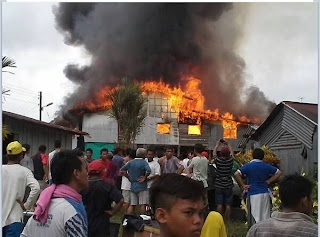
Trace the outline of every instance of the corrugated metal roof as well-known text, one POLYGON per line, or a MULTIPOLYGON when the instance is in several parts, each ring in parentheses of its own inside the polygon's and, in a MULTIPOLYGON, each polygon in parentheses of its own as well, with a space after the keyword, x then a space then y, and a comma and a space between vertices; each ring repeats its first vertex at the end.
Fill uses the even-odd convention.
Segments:
POLYGON ((270 125, 270 124, 283 108, 284 105, 293 111, 295 111, 297 115, 298 114, 303 117, 307 120, 315 124, 316 125, 318 124, 317 120, 318 114, 318 105, 316 104, 305 103, 301 103, 289 101, 285 101, 278 104, 267 118, 256 131, 252 136, 252 138, 256 139, 260 135, 262 131, 270 125))
POLYGON ((2 111, 3 118, 8 117, 22 121, 35 124, 41 126, 49 127, 54 129, 63 130, 63 131, 79 135, 88 135, 88 133, 81 131, 77 129, 73 129, 65 127, 51 123, 49 123, 41 121, 27 117, 17 114, 5 111, 2 111))
POLYGON ((303 103, 289 101, 285 101, 281 103, 283 103, 289 106, 295 110, 300 113, 307 118, 311 120, 315 123, 318 124, 318 106, 317 104, 303 103))

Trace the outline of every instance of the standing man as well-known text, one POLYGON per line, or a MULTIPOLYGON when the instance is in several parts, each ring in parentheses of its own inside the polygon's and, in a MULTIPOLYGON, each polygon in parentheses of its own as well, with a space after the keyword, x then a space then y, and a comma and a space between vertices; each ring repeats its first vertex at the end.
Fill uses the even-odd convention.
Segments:
POLYGON ((247 237, 280 237, 284 236, 297 237, 303 236, 304 237, 318 237, 318 226, 314 223, 310 217, 313 208, 312 191, 312 182, 305 178, 299 175, 290 175, 285 177, 284 177, 279 186, 279 193, 281 202, 283 207, 283 211, 272 213, 271 218, 260 222, 252 226, 247 234, 247 237))
POLYGON ((48 175, 48 167, 47 169, 48 161, 48 156, 45 154, 46 150, 46 146, 44 145, 40 145, 39 148, 39 152, 32 157, 34 166, 34 177, 38 180, 40 187, 40 189, 41 191, 47 187, 48 175))
POLYGON ((194 150, 196 156, 192 159, 191 163, 188 167, 188 168, 191 172, 192 169, 192 174, 191 178, 197 181, 203 182, 202 183, 205 189, 208 187, 207 179, 208 161, 206 157, 201 154, 204 150, 204 148, 202 144, 196 144, 195 143, 194 150))
POLYGON ((33 216, 28 221, 20 237, 53 237, 57 236, 62 237, 88 237, 88 227, 87 216, 80 191, 88 187, 88 174, 85 161, 77 156, 77 155, 74 151, 64 150, 57 153, 52 160, 51 165, 53 184, 44 190, 40 196, 33 216))
POLYGON ((85 159, 86 157, 86 162, 89 163, 90 163, 94 160, 92 158, 93 152, 94 151, 90 148, 87 148, 86 151, 86 155, 85 159))
POLYGON ((88 237, 106 237, 110 236, 110 218, 118 212, 122 206, 123 202, 123 198, 120 191, 113 185, 109 183, 102 180, 102 176, 104 168, 103 164, 97 160, 95 160, 89 164, 89 187, 82 192, 83 201, 88 215, 88 231, 89 229, 88 237), (114 201, 117 204, 112 208, 111 206, 114 201))
POLYGON ((24 157, 21 161, 20 164, 25 167, 32 171, 33 172, 34 172, 34 168, 33 161, 30 156, 29 154, 30 150, 30 145, 28 144, 23 144, 22 147, 25 148, 24 157))
POLYGON ((49 153, 49 157, 48 157, 49 159, 47 167, 48 171, 47 171, 49 175, 49 184, 52 184, 52 179, 51 175, 50 166, 52 160, 54 156, 57 152, 60 152, 61 148, 61 141, 59 140, 55 140, 54 147, 56 148, 51 152, 49 153))
POLYGON ((217 207, 217 211, 222 215, 223 215, 226 221, 231 221, 231 207, 233 200, 233 192, 232 187, 233 189, 232 173, 232 169, 234 157, 234 153, 232 148, 230 144, 226 141, 222 139, 216 142, 213 153, 217 169, 215 184, 215 198, 217 207), (222 146, 220 153, 220 157, 217 156, 217 150, 219 146, 222 146), (225 212, 223 212, 223 207, 225 204, 225 212))
POLYGON ((22 146, 17 140, 13 142, 9 143, 7 147, 8 163, 7 165, 2 165, 2 233, 3 237, 19 237, 23 229, 23 211, 28 210, 34 205, 38 196, 40 189, 39 184, 35 178, 30 170, 20 165, 22 157, 22 152, 26 150, 22 146), (30 192, 28 196, 27 200, 24 204, 22 200, 23 200, 25 193, 26 187, 30 187, 30 192))
POLYGON ((117 169, 116 172, 116 185, 119 190, 121 190, 121 183, 122 179, 121 175, 119 175, 120 168, 123 166, 124 161, 124 157, 122 155, 122 149, 120 147, 116 147, 118 148, 115 148, 114 153, 112 160, 114 164, 115 164, 117 169))
POLYGON ((128 213, 133 213, 136 205, 140 205, 140 214, 145 214, 146 210, 146 205, 149 204, 149 196, 147 188, 147 178, 151 172, 151 170, 147 162, 144 160, 146 156, 146 149, 142 148, 138 148, 136 152, 136 158, 129 162, 124 166, 120 169, 122 170, 124 175, 128 175, 129 179, 131 183, 131 187, 130 198, 131 204, 128 210, 128 213))
POLYGON ((270 218, 271 212, 270 196, 269 193, 268 185, 273 182, 277 180, 281 175, 281 171, 278 169, 262 161, 264 157, 264 152, 261 148, 256 148, 253 152, 253 160, 240 168, 235 172, 235 178, 242 190, 248 191, 247 205, 248 207, 249 227, 256 223, 264 220, 270 218), (245 174, 247 177, 247 185, 245 185, 242 178, 245 174))
MULTIPOLYGON (((131 183, 128 178, 128 173, 126 172, 121 172, 120 170, 120 175, 122 176, 122 180, 121 187, 123 198, 124 198, 124 202, 123 206, 125 210, 125 212, 126 214, 130 205, 130 197, 131 183)), ((136 151, 129 148, 127 149, 126 150, 126 156, 124 159, 124 165, 126 164, 132 160, 136 157, 136 151)))
POLYGON ((159 159, 159 163, 161 167, 161 173, 175 173, 180 174, 183 172, 184 166, 179 163, 179 159, 175 156, 173 156, 174 150, 173 148, 167 146, 165 156, 159 159))

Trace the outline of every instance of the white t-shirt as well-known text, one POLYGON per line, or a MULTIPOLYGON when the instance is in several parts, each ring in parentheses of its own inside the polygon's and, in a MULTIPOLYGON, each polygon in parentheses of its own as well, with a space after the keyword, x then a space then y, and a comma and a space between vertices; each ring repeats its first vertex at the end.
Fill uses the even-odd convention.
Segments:
POLYGON ((185 160, 184 158, 182 162, 185 169, 188 167, 189 158, 185 158, 185 160))
POLYGON ((88 234, 86 229, 81 223, 81 219, 75 208, 67 201, 63 198, 55 198, 50 200, 51 201, 48 213, 48 218, 46 223, 42 224, 34 219, 32 215, 29 219, 20 237, 72 237, 70 236, 79 237, 84 237, 88 234))
MULTIPOLYGON (((151 171, 150 175, 160 175, 160 166, 158 162, 159 161, 154 160, 150 162, 148 162, 149 168, 150 166, 151 171)), ((152 183, 153 183, 154 180, 150 180, 147 182, 148 188, 150 188, 152 183)))
POLYGON ((131 190, 131 183, 127 177, 126 176, 122 176, 121 190, 131 190))
POLYGON ((39 193, 40 189, 38 181, 34 177, 33 173, 29 169, 24 167, 19 164, 15 164, 11 165, 2 165, 2 227, 9 225, 15 222, 23 222, 23 211, 20 205, 16 200, 17 199, 23 200, 25 193, 26 187, 29 186, 31 190, 28 198, 25 204, 25 208, 28 209, 35 203, 39 193))
POLYGON ((192 174, 193 173, 191 178, 198 181, 202 181, 205 188, 208 187, 207 178, 208 161, 206 157, 202 156, 201 157, 197 156, 192 159, 191 163, 188 168, 190 169, 191 167, 193 170, 192 174))
POLYGON ((60 151, 61 150, 53 150, 53 151, 49 153, 48 158, 49 172, 49 180, 53 179, 52 178, 51 173, 51 167, 50 169, 52 159, 56 153, 60 151))

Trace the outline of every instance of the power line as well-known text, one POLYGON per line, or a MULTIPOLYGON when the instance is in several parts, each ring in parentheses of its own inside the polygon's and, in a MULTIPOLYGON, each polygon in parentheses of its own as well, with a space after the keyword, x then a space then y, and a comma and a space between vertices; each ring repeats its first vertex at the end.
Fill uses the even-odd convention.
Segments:
MULTIPOLYGON (((22 102, 31 104, 35 104, 37 103, 32 103, 31 101, 20 100, 15 98, 10 97, 10 99, 22 102)), ((39 104, 37 104, 37 105, 38 105, 39 104)))
POLYGON ((6 87, 6 86, 8 87, 12 87, 17 89, 21 91, 24 91, 30 93, 36 93, 38 92, 30 89, 28 89, 24 87, 19 86, 15 84, 8 83, 4 83, 3 86, 6 87))

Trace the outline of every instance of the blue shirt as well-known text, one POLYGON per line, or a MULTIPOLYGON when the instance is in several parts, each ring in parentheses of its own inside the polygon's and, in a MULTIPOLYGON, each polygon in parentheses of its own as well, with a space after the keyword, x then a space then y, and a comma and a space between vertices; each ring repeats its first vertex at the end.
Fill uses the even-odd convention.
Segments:
POLYGON ((247 163, 239 169, 242 175, 246 175, 248 180, 248 185, 250 185, 249 192, 248 190, 248 195, 253 195, 257 194, 268 193, 268 184, 265 182, 269 179, 270 175, 271 175, 275 174, 278 170, 278 169, 260 160, 255 159, 248 163, 247 163))
POLYGON ((124 158, 123 157, 118 155, 114 155, 112 159, 112 161, 116 164, 117 168, 117 170, 120 170, 121 166, 122 167, 124 160, 124 158))
POLYGON ((137 193, 147 190, 147 181, 146 179, 144 183, 139 183, 139 179, 141 176, 145 176, 146 173, 151 173, 151 170, 148 164, 144 159, 140 158, 136 158, 131 161, 121 168, 122 171, 127 171, 129 174, 129 179, 131 183, 131 191, 137 193))

